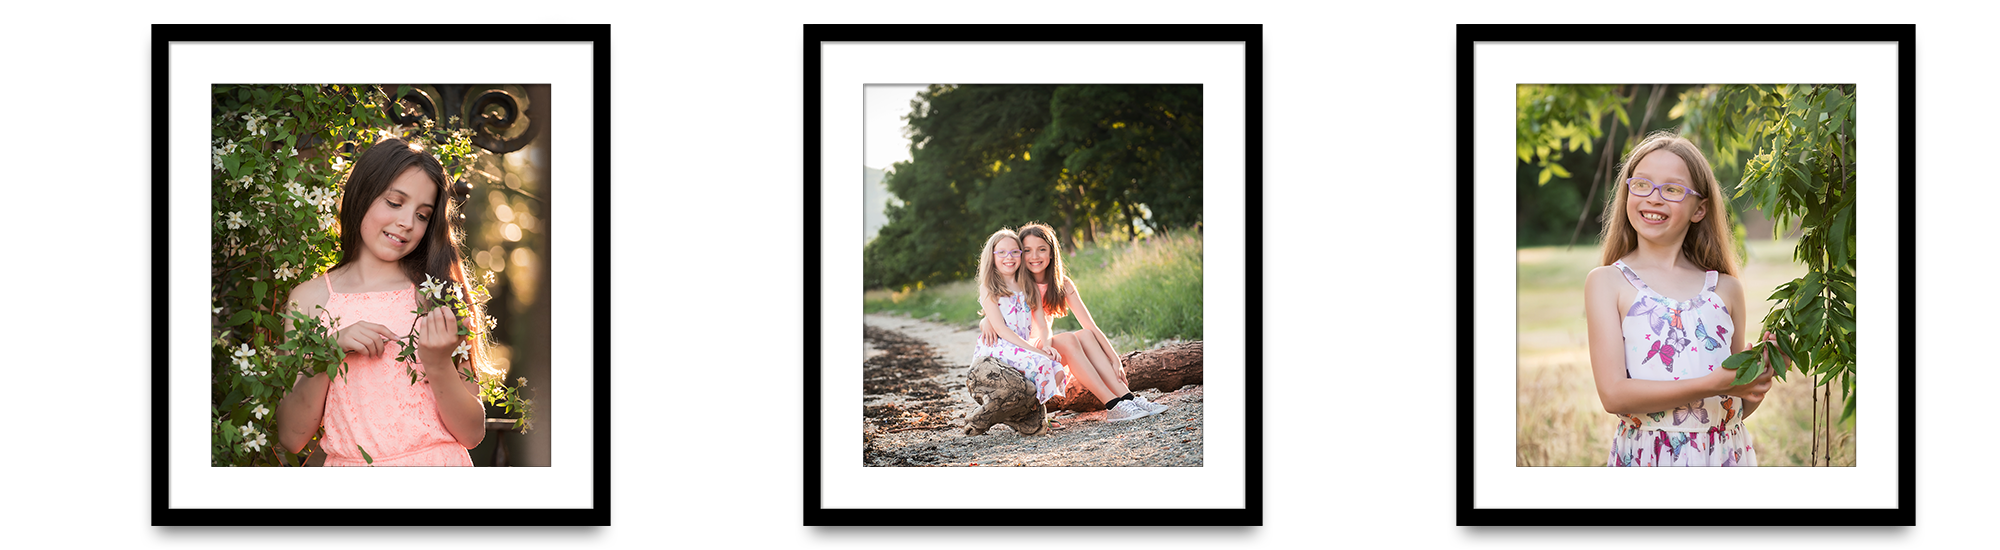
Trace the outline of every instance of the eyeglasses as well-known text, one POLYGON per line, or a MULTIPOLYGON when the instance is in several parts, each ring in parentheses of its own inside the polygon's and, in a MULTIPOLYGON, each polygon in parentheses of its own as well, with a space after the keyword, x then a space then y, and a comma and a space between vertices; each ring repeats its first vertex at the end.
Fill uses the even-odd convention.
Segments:
POLYGON ((996 257, 1011 258, 1017 258, 1022 255, 1022 251, 1019 249, 1010 249, 1008 250, 996 250, 993 252, 996 257))
POLYGON ((1634 177, 1625 181, 1632 195, 1638 197, 1647 197, 1652 195, 1657 189, 1660 193, 1662 199, 1672 202, 1682 202, 1688 194, 1692 194, 1697 197, 1705 197, 1700 193, 1692 190, 1685 186, 1678 184, 1658 184, 1641 177, 1634 177))

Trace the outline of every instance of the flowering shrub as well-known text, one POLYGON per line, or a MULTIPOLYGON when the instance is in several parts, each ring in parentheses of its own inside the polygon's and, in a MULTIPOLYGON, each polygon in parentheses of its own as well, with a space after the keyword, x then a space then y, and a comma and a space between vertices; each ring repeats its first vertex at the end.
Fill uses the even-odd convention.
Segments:
MULTIPOLYGON (((342 352, 321 311, 297 311, 284 301, 293 288, 330 268, 339 256, 339 191, 353 156, 384 135, 399 135, 438 156, 453 181, 459 181, 478 154, 466 130, 440 131, 429 119, 417 127, 395 127, 384 112, 392 97, 401 97, 406 89, 398 88, 393 96, 380 87, 336 85, 219 85, 212 88, 212 276, 211 466, 299 465, 307 455, 287 453, 276 446, 274 410, 300 374, 343 374, 342 352)), ((527 400, 521 397, 526 378, 509 387, 500 373, 464 372, 480 383, 480 400, 520 415, 514 427, 523 431, 532 428, 527 400)), ((485 300, 484 286, 474 282, 463 290, 427 280, 425 292, 435 299, 419 306, 421 312, 448 304, 465 320, 470 307, 485 300)), ((485 331, 490 335, 495 324, 489 314, 485 331)), ((469 345, 453 357, 469 357, 469 345)), ((403 349, 415 350, 413 339, 403 349)))

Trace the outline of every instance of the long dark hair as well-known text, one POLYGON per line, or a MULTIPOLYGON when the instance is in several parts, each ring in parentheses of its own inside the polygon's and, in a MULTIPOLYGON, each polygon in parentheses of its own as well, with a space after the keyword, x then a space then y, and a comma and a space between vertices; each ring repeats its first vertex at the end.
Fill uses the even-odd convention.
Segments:
POLYGON ((1036 286, 1033 274, 1027 267, 1024 256, 1021 272, 1025 281, 1024 288, 1030 303, 1039 303, 1048 318, 1053 319, 1067 315, 1066 300, 1070 285, 1063 262, 1059 240, 1055 238, 1055 230, 1044 223, 1031 223, 1021 227, 1018 231, 1024 251, 1028 245, 1026 241, 1028 237, 1037 237, 1047 243, 1052 258, 1042 272, 1047 283, 1047 291, 1043 292, 1036 286))
MULTIPOLYGON (((371 206, 403 172, 413 167, 423 173, 434 185, 438 199, 424 234, 414 249, 398 261, 407 277, 415 284, 429 277, 454 283, 470 306, 472 318, 463 320, 477 338, 472 348, 472 361, 477 369, 484 370, 486 364, 484 351, 485 313, 471 294, 461 250, 464 233, 460 213, 462 198, 454 193, 441 163, 432 155, 399 137, 385 137, 360 153, 344 185, 339 214, 340 230, 340 256, 333 268, 338 268, 351 262, 361 251, 361 224, 371 206)), ((427 295, 419 294, 417 300, 428 300, 427 295)))

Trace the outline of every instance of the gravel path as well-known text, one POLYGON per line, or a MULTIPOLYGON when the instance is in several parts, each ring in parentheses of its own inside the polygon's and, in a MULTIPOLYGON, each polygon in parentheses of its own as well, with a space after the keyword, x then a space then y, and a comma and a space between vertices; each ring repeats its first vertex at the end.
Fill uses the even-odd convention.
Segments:
POLYGON ((1159 414, 1121 423, 1104 423, 1105 412, 1077 413, 1059 410, 1052 418, 1053 430, 1048 435, 1023 437, 1004 425, 996 425, 984 435, 965 436, 963 419, 977 407, 963 387, 977 331, 901 316, 865 315, 864 390, 864 464, 871 466, 1202 466, 1202 387, 1194 384, 1165 394, 1155 390, 1139 391, 1153 402, 1173 407, 1159 414))

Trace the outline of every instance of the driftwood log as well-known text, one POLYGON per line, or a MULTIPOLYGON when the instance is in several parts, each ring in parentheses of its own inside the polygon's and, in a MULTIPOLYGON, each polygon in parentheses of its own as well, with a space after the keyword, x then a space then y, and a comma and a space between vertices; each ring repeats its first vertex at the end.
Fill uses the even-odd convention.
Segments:
POLYGON ((973 399, 980 407, 968 416, 965 434, 970 435, 983 435, 993 424, 1006 424, 1022 436, 1042 435, 1049 431, 1046 409, 1036 399, 1036 390, 1020 372, 995 358, 987 357, 975 362, 969 369, 965 386, 973 399))
MULTIPOLYGON (((1126 372, 1127 384, 1132 391, 1157 389, 1163 392, 1175 391, 1187 385, 1199 385, 1203 383, 1203 345, 1200 340, 1173 344, 1155 349, 1130 352, 1122 356, 1121 360, 1126 372)), ((1088 412, 1103 410, 1103 402, 1093 395, 1080 383, 1073 381, 1068 386, 1066 394, 1054 397, 1045 403, 1048 411, 1065 410, 1088 412)))

